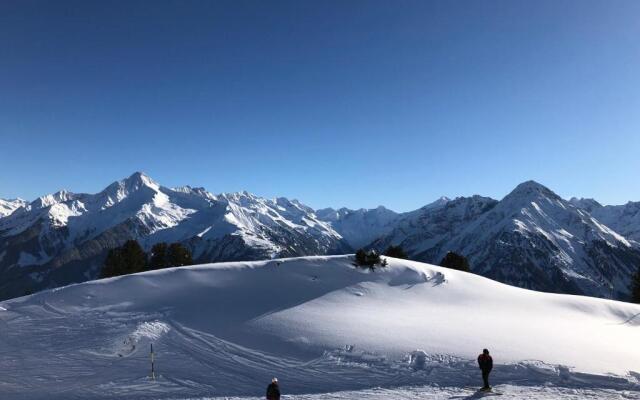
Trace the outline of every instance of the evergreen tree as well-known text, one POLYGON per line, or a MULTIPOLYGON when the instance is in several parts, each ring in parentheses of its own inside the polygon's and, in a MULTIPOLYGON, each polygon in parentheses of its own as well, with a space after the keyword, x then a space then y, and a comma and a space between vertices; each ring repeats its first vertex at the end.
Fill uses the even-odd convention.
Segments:
POLYGON ((107 256, 101 271, 101 277, 104 278, 117 276, 125 274, 126 265, 123 258, 121 248, 113 248, 115 249, 110 249, 107 256))
POLYGON ((101 271, 101 277, 111 277, 145 271, 147 262, 146 254, 136 240, 128 240, 123 246, 112 249, 109 251, 101 271))
POLYGON ((168 249, 168 262, 170 266, 179 266, 192 265, 193 263, 191 252, 183 245, 179 243, 172 243, 168 249))
POLYGON ((141 272, 146 270, 147 262, 147 256, 146 254, 140 245, 136 240, 129 240, 121 247, 122 255, 126 264, 126 268, 127 274, 141 272))
POLYGON ((631 301, 634 303, 640 304, 640 266, 633 278, 631 288, 631 301))
POLYGON ((456 253, 449 251, 445 256, 440 263, 440 266, 448 268, 462 271, 466 272, 470 272, 470 268, 468 260, 463 256, 456 253))
POLYGON ((162 242, 156 244, 152 247, 151 252, 149 263, 149 269, 161 269, 170 266, 169 262, 168 253, 168 247, 167 243, 162 242))
POLYGON ((357 265, 362 266, 366 265, 367 254, 366 253, 363 249, 360 249, 356 251, 355 256, 355 261, 357 265))
POLYGON ((383 266, 381 267, 387 266, 387 261, 381 258, 379 254, 374 250, 367 252, 360 248, 355 255, 355 265, 359 267, 366 267, 372 269, 374 269, 376 265, 383 266))
POLYGON ((400 245, 396 246, 391 245, 385 250, 384 255, 386 256, 401 259, 408 259, 408 256, 400 245))

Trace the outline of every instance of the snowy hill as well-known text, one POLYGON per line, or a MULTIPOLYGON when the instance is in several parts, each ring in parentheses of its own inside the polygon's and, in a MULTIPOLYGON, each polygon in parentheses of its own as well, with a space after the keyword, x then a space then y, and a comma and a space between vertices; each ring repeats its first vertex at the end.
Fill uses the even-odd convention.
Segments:
POLYGON ((467 388, 480 384, 474 359, 482 347, 490 347, 496 364, 492 377, 497 389, 514 398, 559 398, 562 392, 584 399, 588 393, 599 398, 638 398, 640 349, 637 345, 640 306, 601 299, 535 292, 504 285, 479 276, 410 261, 390 259, 388 268, 371 271, 354 268, 348 255, 203 265, 157 271, 79 284, 0 303, 0 389, 4 398, 23 399, 115 398, 120 399, 250 396, 261 396, 269 379, 277 375, 286 394, 349 392, 308 398, 408 398, 416 394, 474 396, 467 388), (156 351, 157 382, 149 379, 149 343, 156 351))

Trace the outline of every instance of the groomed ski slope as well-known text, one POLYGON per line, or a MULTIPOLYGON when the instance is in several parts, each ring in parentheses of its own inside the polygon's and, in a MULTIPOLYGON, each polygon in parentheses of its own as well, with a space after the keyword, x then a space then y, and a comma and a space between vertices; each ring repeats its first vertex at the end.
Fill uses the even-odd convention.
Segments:
POLYGON ((534 292, 508 286, 474 275, 412 261, 389 259, 389 267, 372 271, 353 268, 350 255, 202 265, 163 270, 78 284, 0 303, 0 393, 3 399, 166 398, 255 398, 262 395, 270 378, 277 375, 288 398, 310 399, 391 398, 478 398, 473 389, 481 383, 474 359, 484 346, 491 350, 496 364, 492 379, 503 398, 640 398, 640 306, 601 299, 534 292), (156 353, 157 381, 150 380, 149 345, 152 341, 156 353), (422 350, 427 355, 410 364, 410 353, 422 350))

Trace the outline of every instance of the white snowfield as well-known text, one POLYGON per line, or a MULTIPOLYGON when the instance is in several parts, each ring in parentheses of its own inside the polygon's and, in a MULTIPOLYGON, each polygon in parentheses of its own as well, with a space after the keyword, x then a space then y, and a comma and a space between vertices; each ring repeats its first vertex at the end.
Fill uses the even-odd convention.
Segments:
POLYGON ((5 399, 27 399, 262 398, 268 381, 277 375, 287 399, 470 399, 482 397, 473 390, 482 384, 475 359, 484 346, 491 350, 495 364, 491 379, 500 398, 602 398, 621 399, 640 398, 640 305, 586 297, 540 293, 504 285, 479 276, 421 263, 388 258, 389 266, 371 271, 354 268, 350 255, 202 265, 170 269, 82 283, 0 303, 0 398, 5 399), (150 379, 149 344, 154 343, 157 380, 150 379))

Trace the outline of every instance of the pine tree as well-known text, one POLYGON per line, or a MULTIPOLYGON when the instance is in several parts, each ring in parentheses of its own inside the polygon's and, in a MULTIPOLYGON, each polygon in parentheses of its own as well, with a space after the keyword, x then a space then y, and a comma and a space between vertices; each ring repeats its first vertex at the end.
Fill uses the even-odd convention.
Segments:
POLYGON ((121 248, 123 258, 126 265, 125 269, 127 274, 140 272, 146 270, 147 260, 147 256, 146 254, 140 245, 136 240, 128 240, 121 248))
POLYGON ((168 249, 168 262, 170 266, 181 266, 192 265, 193 263, 191 252, 183 245, 179 243, 172 243, 168 249))
POLYGON ((162 242, 156 244, 152 247, 151 252, 149 263, 149 268, 153 270, 154 269, 160 269, 165 268, 169 266, 168 251, 168 247, 167 243, 162 242))
POLYGON ((110 277, 134 273, 143 271, 146 269, 147 259, 146 254, 137 241, 133 240, 129 240, 122 246, 117 248, 111 249, 108 253, 101 271, 101 277, 105 278, 110 277))
POLYGON ((355 256, 355 260, 357 265, 362 266, 366 265, 367 254, 366 253, 363 249, 360 249, 356 251, 355 256))
POLYGON ((396 246, 391 245, 385 250, 384 255, 386 256, 401 259, 408 259, 408 256, 400 245, 396 246))
POLYGON ((367 252, 360 248, 355 254, 355 265, 359 267, 366 267, 372 269, 377 265, 384 267, 387 266, 387 261, 381 258, 379 254, 374 250, 367 252))
POLYGON ((462 271, 466 272, 470 272, 470 268, 468 260, 465 257, 454 252, 448 252, 445 256, 440 263, 440 266, 448 268, 462 271))
POLYGON ((633 278, 631 288, 631 302, 635 303, 640 304, 640 266, 633 278))
POLYGON ((125 274, 125 263, 122 254, 121 248, 116 248, 114 249, 110 249, 107 256, 101 271, 101 277, 104 278, 117 276, 125 274))

